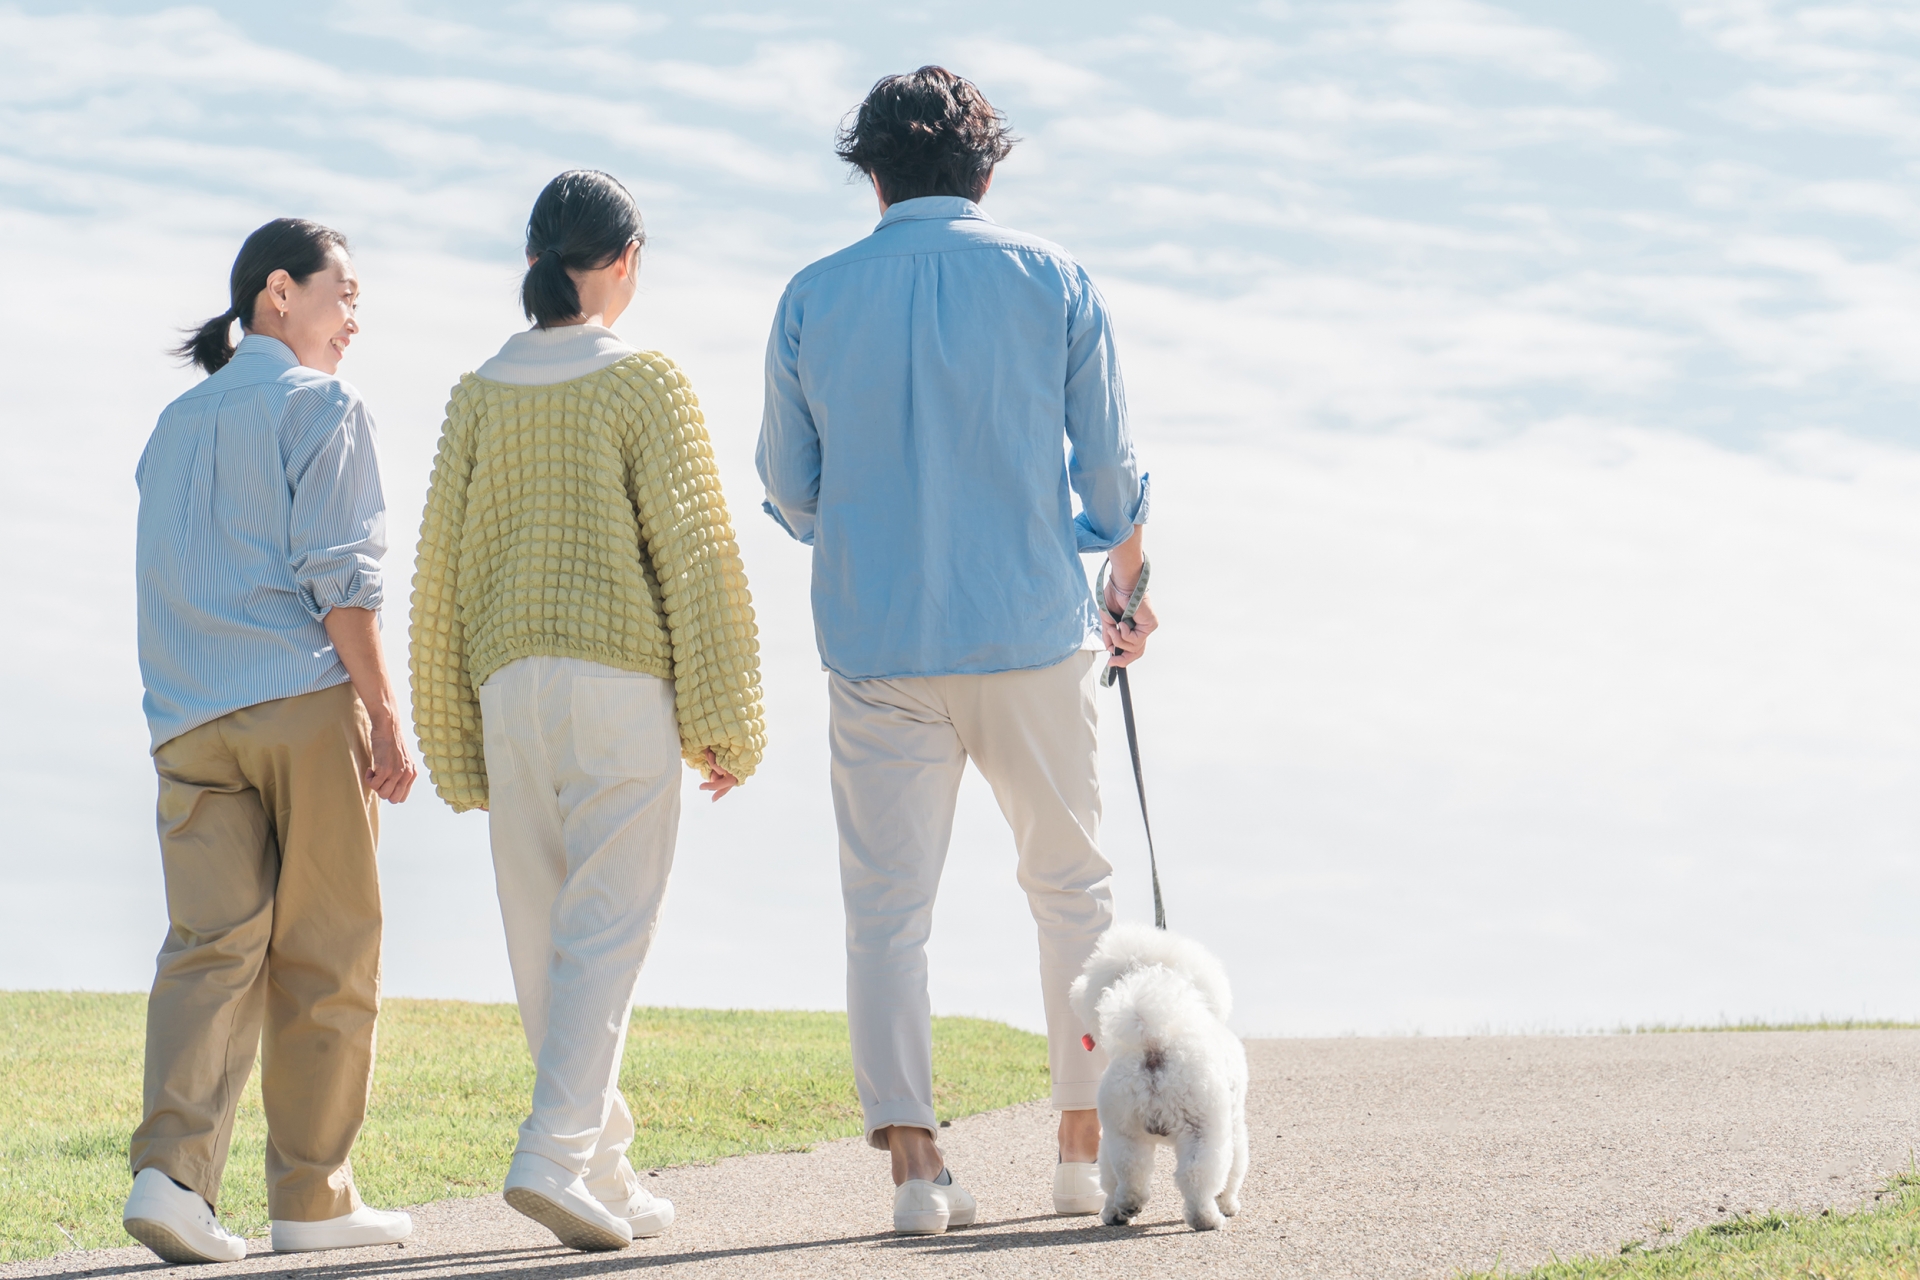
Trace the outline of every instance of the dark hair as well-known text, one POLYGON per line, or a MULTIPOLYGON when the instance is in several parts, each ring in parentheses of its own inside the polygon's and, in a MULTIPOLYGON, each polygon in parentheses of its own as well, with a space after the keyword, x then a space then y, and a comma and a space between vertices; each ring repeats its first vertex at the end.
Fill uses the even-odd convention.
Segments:
POLYGON ((837 137, 836 152, 842 160, 878 180, 881 197, 889 204, 925 196, 944 195, 981 199, 995 165, 1006 157, 1018 139, 1008 132, 1006 118, 991 105, 975 85, 941 67, 928 64, 909 74, 887 76, 878 81, 837 137))
POLYGON ((229 328, 235 319, 251 330, 255 303, 273 272, 284 268, 296 283, 303 284, 325 266, 333 249, 347 250, 347 239, 341 232, 302 218, 277 218, 256 229, 245 239, 230 271, 228 310, 193 329, 183 330, 190 336, 170 353, 212 374, 227 364, 234 353, 229 328))
POLYGON ((581 314, 580 296, 570 272, 604 269, 624 253, 629 244, 645 245, 644 227, 633 197, 619 181, 599 170, 571 170, 552 179, 537 198, 527 224, 526 254, 532 260, 521 285, 522 311, 541 328, 571 320, 581 314))

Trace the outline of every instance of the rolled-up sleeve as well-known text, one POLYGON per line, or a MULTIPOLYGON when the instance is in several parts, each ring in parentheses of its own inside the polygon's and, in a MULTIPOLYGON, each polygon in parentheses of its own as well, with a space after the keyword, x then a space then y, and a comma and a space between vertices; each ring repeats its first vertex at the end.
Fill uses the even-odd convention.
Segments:
POLYGON ((799 377, 800 316, 790 288, 781 299, 769 338, 765 364, 765 396, 762 427, 756 451, 756 465, 767 494, 762 508, 794 538, 807 545, 813 544, 820 485, 821 452, 818 434, 799 377))
POLYGON ((288 412, 304 419, 292 436, 307 445, 294 451, 287 474, 292 491, 289 563, 301 602, 314 619, 323 619, 335 607, 379 609, 385 595, 381 561, 387 549, 386 510, 371 416, 356 395, 335 396, 303 389, 288 406, 288 412))
POLYGON ((1066 394, 1066 433, 1070 442, 1069 481, 1082 506, 1074 521, 1077 550, 1083 552, 1103 552, 1127 540, 1136 524, 1146 523, 1149 505, 1149 478, 1139 468, 1128 426, 1125 398, 1107 307, 1083 270, 1077 274, 1069 318, 1066 394))

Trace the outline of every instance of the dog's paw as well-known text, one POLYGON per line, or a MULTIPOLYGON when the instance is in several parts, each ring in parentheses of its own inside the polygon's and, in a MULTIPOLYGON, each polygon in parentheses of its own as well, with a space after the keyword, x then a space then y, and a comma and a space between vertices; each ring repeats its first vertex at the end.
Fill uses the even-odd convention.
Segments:
POLYGON ((1240 1209, 1240 1203, 1237 1196, 1224 1193, 1215 1199, 1220 1213, 1226 1217, 1232 1217, 1237 1215, 1240 1209))
POLYGON ((1187 1207, 1183 1215, 1188 1226, 1195 1231, 1207 1231, 1219 1229, 1225 1224, 1225 1219, 1211 1203, 1187 1207))
POLYGON ((1138 1210, 1129 1212, 1117 1206, 1111 1205, 1103 1209, 1100 1216, 1102 1223, 1109 1226, 1128 1226, 1138 1210))

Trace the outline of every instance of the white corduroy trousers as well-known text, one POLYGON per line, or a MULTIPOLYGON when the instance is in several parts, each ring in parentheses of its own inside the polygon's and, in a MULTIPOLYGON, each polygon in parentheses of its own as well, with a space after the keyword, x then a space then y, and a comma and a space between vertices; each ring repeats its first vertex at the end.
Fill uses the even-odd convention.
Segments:
POLYGON ((840 836, 840 863, 847 924, 849 1024, 856 1081, 870 1144, 885 1148, 879 1131, 896 1124, 937 1130, 931 1083, 931 1037, 926 946, 964 767, 971 758, 991 787, 1016 839, 1018 877, 1038 928, 1040 977, 1048 1034, 1053 1107, 1063 1110, 1093 1109, 1106 1055, 1082 1047, 1083 1031, 1068 1004, 1068 988, 1113 918, 1110 863, 1100 854, 1096 683, 1100 653, 1085 649, 1049 668, 986 674, 853 681, 830 675, 831 782, 840 836))
POLYGON ((491 847, 510 960, 523 1026, 537 1069, 531 1112, 521 1127, 516 1151, 539 1154, 582 1176, 595 1197, 613 1206, 626 1202, 638 1184, 624 1154, 634 1135, 633 1118, 617 1084, 634 992, 668 884, 680 812, 680 746, 672 682, 579 659, 536 656, 516 660, 492 675, 480 690, 488 778, 491 847))

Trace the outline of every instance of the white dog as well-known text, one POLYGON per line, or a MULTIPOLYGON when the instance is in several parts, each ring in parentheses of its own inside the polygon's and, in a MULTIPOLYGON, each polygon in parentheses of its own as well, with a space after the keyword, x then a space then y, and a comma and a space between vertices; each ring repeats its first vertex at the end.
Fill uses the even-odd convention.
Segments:
POLYGON ((1106 1200, 1101 1220, 1108 1225, 1128 1224, 1148 1203, 1156 1146, 1164 1142, 1176 1150, 1175 1180, 1184 1200, 1183 1218, 1195 1230, 1214 1230, 1239 1210, 1239 1193, 1248 1168, 1248 1134, 1245 1113, 1248 1074, 1244 1046, 1225 1024, 1232 1004, 1226 974, 1217 960, 1194 941, 1142 925, 1119 925, 1106 933, 1070 990, 1071 1006, 1111 1059, 1096 1094, 1101 1135, 1099 1161, 1106 1200))

